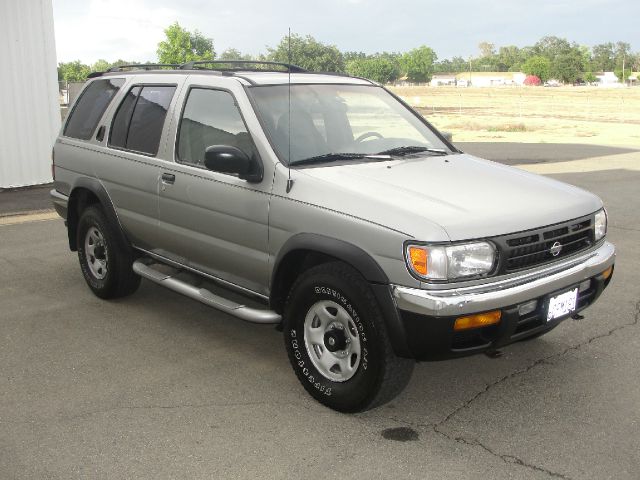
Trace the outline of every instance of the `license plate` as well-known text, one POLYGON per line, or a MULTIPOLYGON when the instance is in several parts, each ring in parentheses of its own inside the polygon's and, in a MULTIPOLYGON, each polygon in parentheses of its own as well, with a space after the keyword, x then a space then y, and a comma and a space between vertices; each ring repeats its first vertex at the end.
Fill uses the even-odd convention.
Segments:
POLYGON ((576 310, 576 306, 578 293, 578 288, 563 293, 550 298, 547 313, 547 322, 566 315, 576 310))

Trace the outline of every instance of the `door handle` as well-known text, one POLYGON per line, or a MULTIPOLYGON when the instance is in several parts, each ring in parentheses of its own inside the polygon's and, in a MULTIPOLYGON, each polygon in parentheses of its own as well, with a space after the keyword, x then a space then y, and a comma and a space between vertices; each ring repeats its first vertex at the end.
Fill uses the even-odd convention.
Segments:
POLYGON ((173 174, 167 173, 163 173, 161 177, 162 183, 167 184, 174 184, 175 182, 175 175, 173 174))

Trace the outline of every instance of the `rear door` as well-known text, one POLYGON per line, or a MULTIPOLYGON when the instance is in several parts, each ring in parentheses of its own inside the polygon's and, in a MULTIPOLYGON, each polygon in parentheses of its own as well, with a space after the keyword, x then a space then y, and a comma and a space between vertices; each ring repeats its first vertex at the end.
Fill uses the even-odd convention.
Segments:
POLYGON ((193 84, 185 88, 181 109, 175 129, 175 153, 175 163, 168 165, 160 172, 161 178, 159 213, 159 244, 163 247, 161 254, 237 286, 265 295, 268 290, 268 211, 273 175, 273 165, 264 165, 264 177, 260 183, 250 183, 235 176, 211 171, 204 166, 204 150, 211 145, 233 145, 259 161, 261 157, 247 123, 258 124, 244 92, 239 84, 235 91, 215 85, 217 79, 209 76, 207 85, 193 84))
POLYGON ((180 76, 140 75, 129 81, 103 125, 103 147, 100 160, 95 165, 96 175, 104 184, 116 209, 120 221, 132 242, 135 246, 147 249, 152 248, 157 234, 159 173, 162 162, 161 141, 166 131, 165 120, 177 97, 177 92, 184 81, 180 76))

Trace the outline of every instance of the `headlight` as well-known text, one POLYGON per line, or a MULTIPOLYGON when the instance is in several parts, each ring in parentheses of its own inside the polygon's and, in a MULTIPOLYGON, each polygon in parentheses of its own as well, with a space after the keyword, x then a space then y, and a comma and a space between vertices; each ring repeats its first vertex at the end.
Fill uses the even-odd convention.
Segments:
POLYGON ((594 229, 595 235, 595 242, 601 239, 605 236, 607 229, 607 218, 606 211, 603 209, 598 212, 595 215, 594 229))
POLYGON ((495 248, 490 242, 473 242, 472 243, 451 245, 406 245, 406 259, 408 267, 414 275, 427 280, 444 280, 488 274, 493 268, 495 257, 495 248))

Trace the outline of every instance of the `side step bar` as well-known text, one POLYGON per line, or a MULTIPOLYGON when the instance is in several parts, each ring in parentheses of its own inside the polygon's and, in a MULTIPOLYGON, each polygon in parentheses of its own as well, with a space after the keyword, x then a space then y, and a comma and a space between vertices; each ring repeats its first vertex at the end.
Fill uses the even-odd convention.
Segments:
POLYGON ((270 310, 262 310, 248 307, 244 305, 236 303, 213 293, 207 289, 196 287, 173 276, 159 271, 146 264, 143 260, 136 260, 133 264, 133 271, 140 276, 207 305, 249 322, 263 324, 276 324, 281 322, 281 316, 275 312, 270 310))

